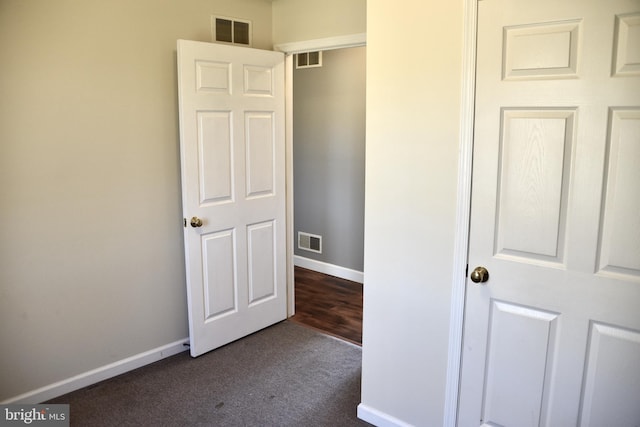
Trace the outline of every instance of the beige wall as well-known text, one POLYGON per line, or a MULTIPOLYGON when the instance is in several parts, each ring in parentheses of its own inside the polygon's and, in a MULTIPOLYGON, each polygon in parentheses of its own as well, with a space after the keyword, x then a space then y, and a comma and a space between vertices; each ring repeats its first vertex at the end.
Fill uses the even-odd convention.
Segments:
POLYGON ((367 7, 367 105, 364 313, 362 409, 416 426, 443 426, 455 228, 462 55, 462 0, 444 2, 436 0, 402 0, 393 2, 369 1, 367 7))
POLYGON ((175 51, 177 38, 211 41, 210 15, 217 14, 249 19, 254 22, 254 47, 271 49, 271 2, 267 0, 4 0, 0 1, 0 317, 0 401, 188 337, 181 218, 175 51))
POLYGON ((457 170, 462 29, 462 0, 447 2, 432 0, 369 1, 364 19, 365 0, 273 0, 238 0, 1 0, 0 9, 0 335, 0 401, 187 337, 187 330, 181 221, 175 63, 176 38, 210 41, 210 14, 218 14, 254 20, 254 47, 269 48, 274 44, 361 33, 367 25, 367 114, 365 248, 365 307, 362 403, 375 412, 413 425, 442 425, 447 354, 457 170))
POLYGON ((366 32, 366 0, 273 0, 273 41, 275 45, 285 43, 364 33, 366 32))

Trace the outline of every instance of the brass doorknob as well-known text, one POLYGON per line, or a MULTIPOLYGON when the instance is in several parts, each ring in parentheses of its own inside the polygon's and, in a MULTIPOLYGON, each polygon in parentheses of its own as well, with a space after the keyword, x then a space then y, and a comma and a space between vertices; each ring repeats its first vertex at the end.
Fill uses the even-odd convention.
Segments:
POLYGON ((197 217, 193 216, 190 221, 190 225, 195 228, 200 227, 204 224, 203 223, 201 219, 197 217))
POLYGON ((483 283, 489 280, 489 273, 488 271, 485 267, 479 266, 472 271, 470 276, 471 280, 475 283, 483 283))

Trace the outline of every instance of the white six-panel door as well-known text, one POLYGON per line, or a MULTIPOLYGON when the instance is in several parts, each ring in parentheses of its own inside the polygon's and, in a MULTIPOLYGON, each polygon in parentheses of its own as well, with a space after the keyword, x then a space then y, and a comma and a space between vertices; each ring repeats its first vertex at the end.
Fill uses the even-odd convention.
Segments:
POLYGON ((463 426, 640 426, 640 0, 484 0, 479 2, 476 110, 469 271, 484 265, 490 274, 487 283, 467 283, 461 386, 458 425, 463 426))
POLYGON ((216 44, 179 40, 178 45, 178 74, 184 231, 191 355, 196 356, 228 343, 286 318, 284 100, 284 57, 282 53, 216 44))

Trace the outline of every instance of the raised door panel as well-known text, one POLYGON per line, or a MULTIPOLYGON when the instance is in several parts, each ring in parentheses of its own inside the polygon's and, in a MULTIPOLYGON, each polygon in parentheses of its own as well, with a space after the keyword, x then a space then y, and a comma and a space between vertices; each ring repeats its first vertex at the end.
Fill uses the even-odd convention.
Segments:
POLYGON ((569 180, 571 152, 573 142, 575 110, 533 109, 503 109, 500 164, 499 168, 498 209, 497 219, 496 254, 515 257, 528 261, 541 260, 562 263, 563 254, 567 200, 567 184, 569 180))
POLYGON ((273 83, 274 76, 273 69, 269 67, 263 67, 244 65, 243 69, 244 71, 244 94, 248 96, 273 96, 274 92, 274 81, 273 83))
POLYGON ((233 167, 234 150, 232 138, 232 111, 197 111, 198 131, 198 142, 199 199, 201 205, 233 201, 234 190, 233 167))
POLYGON ((226 230, 201 236, 202 244, 204 292, 203 296, 205 309, 204 322, 212 321, 220 317, 237 311, 237 284, 236 247, 234 230, 226 230))
POLYGON ((615 426, 636 426, 640 421, 640 406, 639 402, 640 392, 640 332, 620 327, 593 322, 591 326, 588 353, 588 361, 585 373, 585 382, 581 407, 581 426, 586 427, 615 426))
POLYGON ((614 52, 613 73, 614 76, 636 76, 640 75, 640 13, 633 13, 616 16, 616 26, 614 52))
POLYGON ((268 221, 263 223, 251 225, 247 227, 248 249, 248 263, 249 275, 248 279, 249 295, 249 306, 264 302, 271 298, 275 297, 277 292, 276 285, 277 281, 276 268, 276 255, 275 251, 276 227, 275 221, 268 221))
POLYGON ((546 410, 547 395, 551 373, 559 316, 555 313, 522 306, 506 302, 493 300, 491 304, 486 372, 485 382, 483 413, 482 420, 488 425, 497 425, 510 426, 521 425, 523 420, 527 420, 528 425, 539 425, 546 410))
POLYGON ((250 198, 252 197, 273 195, 275 183, 275 134, 273 113, 269 112, 245 112, 245 119, 246 149, 246 179, 247 187, 246 196, 250 198))
POLYGON ((503 44, 504 53, 503 70, 503 78, 508 80, 529 79, 577 78, 577 66, 580 26, 580 20, 573 20, 564 22, 542 23, 505 27, 504 31, 503 44))
POLYGON ((607 148, 607 171, 605 181, 605 194, 601 220, 601 232, 599 262, 599 271, 607 273, 616 273, 626 275, 630 279, 640 280, 640 215, 637 209, 640 204, 640 193, 638 186, 640 179, 640 109, 611 109, 610 114, 609 137, 607 148))
POLYGON ((207 61, 197 60, 195 65, 196 79, 196 92, 205 92, 231 95, 232 79, 231 81, 232 73, 231 74, 232 64, 228 62, 207 61))

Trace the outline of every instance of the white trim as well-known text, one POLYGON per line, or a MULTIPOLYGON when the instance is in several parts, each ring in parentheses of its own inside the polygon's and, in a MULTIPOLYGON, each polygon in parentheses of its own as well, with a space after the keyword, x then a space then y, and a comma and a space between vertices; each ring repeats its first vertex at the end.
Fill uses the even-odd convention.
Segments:
POLYGON ((471 199, 471 188, 473 147, 475 88, 476 45, 477 31, 477 0, 464 0, 464 25, 460 130, 460 145, 459 149, 456 227, 454 252, 451 307, 450 312, 448 358, 443 427, 454 427, 457 423, 457 419, 462 356, 466 275, 468 255, 471 199))
POLYGON ((294 255, 294 265, 311 270, 334 276, 362 284, 364 280, 364 276, 363 272, 315 260, 300 256, 294 255))
POLYGON ((286 246, 286 259, 287 293, 288 298, 287 311, 288 318, 295 314, 295 281, 293 257, 294 251, 294 206, 293 159, 293 65, 294 59, 293 55, 285 55, 285 160, 286 224, 286 233, 287 237, 286 246))
POLYGON ((400 420, 394 417, 370 407, 361 403, 357 406, 357 417, 360 419, 365 421, 378 427, 411 427, 411 425, 400 420))
POLYGON ((290 54, 312 51, 318 51, 343 48, 357 47, 366 45, 366 33, 359 33, 350 35, 338 36, 326 38, 295 42, 285 43, 274 45, 274 50, 290 54))
POLYGON ((43 387, 8 399, 4 401, 0 402, 2 404, 12 404, 16 403, 29 404, 36 404, 65 394, 113 377, 163 359, 188 350, 189 339, 185 338, 174 342, 127 358, 43 387))

